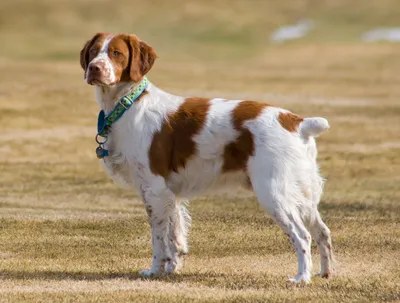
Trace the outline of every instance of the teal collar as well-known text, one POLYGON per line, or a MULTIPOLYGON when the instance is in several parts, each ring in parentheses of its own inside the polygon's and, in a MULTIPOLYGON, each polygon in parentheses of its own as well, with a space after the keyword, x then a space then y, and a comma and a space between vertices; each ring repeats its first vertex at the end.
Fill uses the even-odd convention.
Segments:
POLYGON ((132 92, 125 96, 120 99, 117 104, 111 112, 111 113, 106 116, 103 110, 100 111, 98 117, 98 131, 96 137, 96 141, 99 145, 96 150, 96 154, 98 158, 103 158, 109 155, 108 150, 103 149, 103 146, 107 141, 108 136, 111 131, 112 124, 122 117, 122 116, 133 104, 136 100, 140 97, 147 87, 149 82, 147 78, 143 77, 141 81, 135 88, 132 92), (103 137, 102 141, 99 137, 103 137))

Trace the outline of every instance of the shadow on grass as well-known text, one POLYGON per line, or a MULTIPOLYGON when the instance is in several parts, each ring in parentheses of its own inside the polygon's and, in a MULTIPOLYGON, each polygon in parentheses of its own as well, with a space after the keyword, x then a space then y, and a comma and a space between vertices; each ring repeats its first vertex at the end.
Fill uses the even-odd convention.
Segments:
POLYGON ((359 214, 369 212, 367 213, 375 214, 381 216, 394 215, 398 215, 400 212, 400 206, 398 205, 387 203, 381 203, 381 201, 377 201, 374 204, 358 202, 353 202, 331 203, 326 201, 322 201, 319 206, 319 210, 323 212, 331 213, 336 211, 340 213, 352 215, 350 214, 359 214))
MULTIPOLYGON (((0 273, 0 280, 49 280, 58 281, 65 280, 88 281, 96 281, 118 279, 141 280, 148 280, 148 279, 141 277, 138 271, 116 273, 110 272, 82 272, 60 271, 37 271, 33 272, 29 271, 17 271, 5 270, 0 273)), ((173 282, 181 282, 189 280, 208 279, 223 278, 225 274, 207 273, 180 273, 182 274, 164 275, 150 279, 154 281, 173 282)))
POLYGON ((287 277, 271 275, 257 275, 240 273, 236 274, 228 273, 203 272, 183 273, 167 275, 151 278, 141 278, 139 271, 110 273, 106 272, 81 272, 59 271, 38 271, 34 272, 26 271, 17 271, 7 270, 0 273, 0 281, 11 280, 15 281, 28 280, 55 281, 66 281, 70 280, 79 281, 101 281, 123 279, 134 281, 155 281, 167 283, 193 283, 209 287, 219 287, 234 290, 241 290, 250 288, 257 289, 264 289, 274 287, 280 287, 284 285, 287 277))

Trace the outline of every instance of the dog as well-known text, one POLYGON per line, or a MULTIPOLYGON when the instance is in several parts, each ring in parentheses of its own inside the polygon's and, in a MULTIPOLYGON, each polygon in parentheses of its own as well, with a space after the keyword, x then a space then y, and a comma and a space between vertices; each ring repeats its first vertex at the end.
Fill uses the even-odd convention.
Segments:
POLYGON ((298 260, 298 273, 288 281, 296 283, 311 281, 311 235, 317 242, 321 259, 320 277, 328 278, 332 272, 333 257, 330 230, 322 220, 317 208, 323 189, 324 180, 319 174, 315 138, 329 128, 328 120, 319 117, 303 118, 281 108, 255 101, 182 97, 167 93, 148 81, 146 75, 152 67, 157 57, 154 48, 133 34, 119 34, 99 33, 86 42, 80 53, 80 62, 87 83, 95 86, 96 99, 101 110, 99 116, 96 152, 109 176, 118 184, 136 190, 140 195, 148 215, 151 228, 153 256, 151 269, 140 271, 143 278, 177 272, 182 268, 184 255, 188 253, 187 235, 191 220, 185 205, 185 200, 222 187, 240 186, 254 192, 262 206, 289 238, 295 249, 298 260))

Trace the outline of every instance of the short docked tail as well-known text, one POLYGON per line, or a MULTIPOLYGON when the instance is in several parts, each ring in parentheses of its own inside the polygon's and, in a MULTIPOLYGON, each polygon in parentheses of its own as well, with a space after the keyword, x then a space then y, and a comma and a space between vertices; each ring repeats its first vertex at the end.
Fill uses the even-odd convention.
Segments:
POLYGON ((312 137, 316 137, 318 136, 325 131, 329 129, 329 125, 328 121, 324 118, 320 117, 313 117, 311 118, 304 118, 304 119, 300 124, 298 130, 300 135, 305 139, 311 136, 312 137))

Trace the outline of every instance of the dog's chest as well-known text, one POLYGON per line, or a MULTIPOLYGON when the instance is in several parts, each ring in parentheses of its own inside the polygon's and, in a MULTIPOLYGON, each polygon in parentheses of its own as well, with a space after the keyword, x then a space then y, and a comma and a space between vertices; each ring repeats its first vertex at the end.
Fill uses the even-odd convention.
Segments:
POLYGON ((111 155, 103 159, 103 165, 109 177, 117 184, 123 187, 130 187, 134 186, 134 180, 132 172, 132 168, 129 167, 132 166, 128 163, 126 158, 119 154, 111 153, 109 154, 111 155))
POLYGON ((117 184, 124 187, 134 188, 137 182, 137 178, 140 167, 139 162, 140 155, 138 146, 136 146, 135 142, 132 138, 134 134, 117 133, 115 130, 109 137, 105 147, 109 152, 109 156, 104 158, 103 163, 105 169, 109 177, 117 184))

